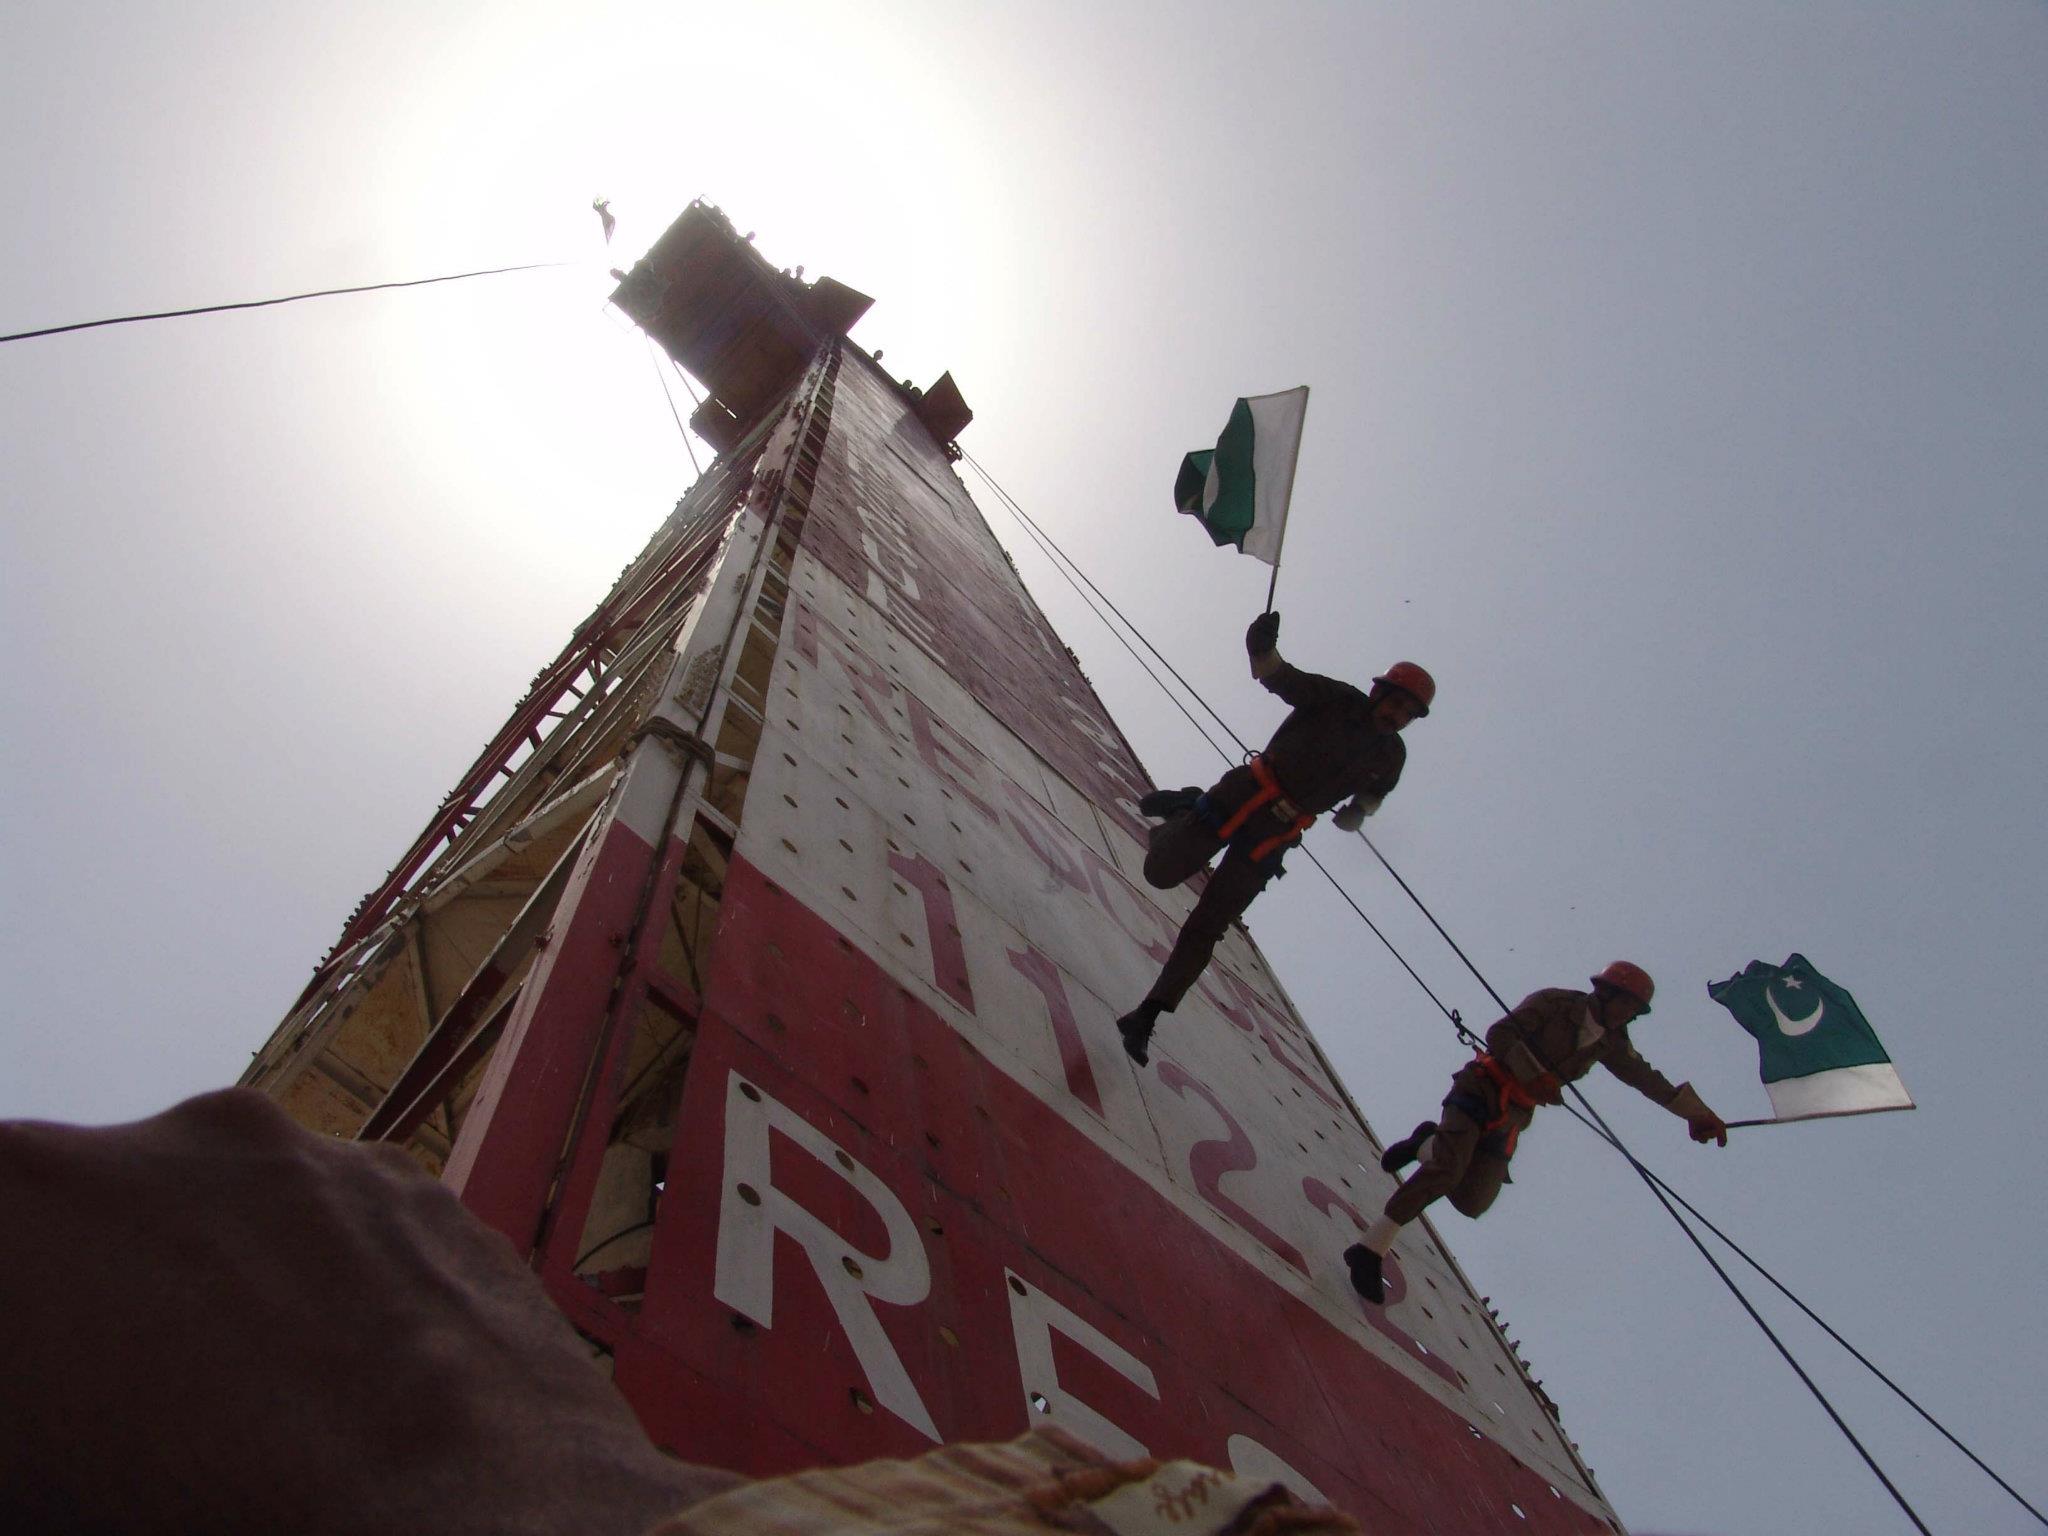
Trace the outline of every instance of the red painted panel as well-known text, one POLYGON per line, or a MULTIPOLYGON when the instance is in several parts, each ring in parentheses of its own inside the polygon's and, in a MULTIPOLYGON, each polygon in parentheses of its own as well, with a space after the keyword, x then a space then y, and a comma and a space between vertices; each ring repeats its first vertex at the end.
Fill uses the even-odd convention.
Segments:
POLYGON ((1434 1398, 1249 1263, 1140 1174, 964 1043, 952 1027, 740 858, 733 863, 640 1316, 619 1352, 619 1382, 657 1436, 681 1454, 750 1469, 913 1453, 933 1442, 891 1408, 828 1290, 832 1261, 853 1260, 865 1284, 911 1260, 925 1282, 909 1300, 856 1298, 873 1324, 867 1348, 885 1347, 936 1435, 947 1440, 1012 1436, 1030 1424, 1025 1336, 1036 1329, 1048 1387, 1156 1452, 1229 1465, 1231 1436, 1246 1435, 1336 1499, 1388 1530, 1602 1530, 1434 1398), (719 1296, 721 1240, 780 1199, 825 1236, 818 1253, 789 1229, 772 1233, 765 1297, 719 1296), (727 1193, 745 1124, 769 1119, 765 1205, 736 1204, 727 1193), (892 1220, 917 1252, 892 1247, 892 1220), (772 1312, 767 1324, 740 1317, 748 1306, 772 1312))
POLYGON ((550 944, 536 964, 488 1064, 443 1178, 473 1212, 502 1233, 524 1254, 536 1241, 548 1191, 607 1018, 612 984, 620 969, 620 946, 632 930, 654 853, 647 843, 614 817, 604 824, 595 854, 587 853, 571 879, 550 944))
MULTIPOLYGON (((874 1407, 875 1387, 835 1314, 822 1275, 799 1243, 780 1231, 772 1238, 773 1316, 771 1324, 755 1323, 715 1294, 718 1235, 726 1183, 726 1085, 735 1072, 774 1102, 789 1107, 865 1166, 889 1155, 856 1122, 834 1110, 770 1055, 706 1012, 689 1074, 637 1332, 702 1376, 724 1384, 746 1407, 835 1462, 916 1454, 932 1443, 901 1419, 874 1407)), ((771 1132, 775 1184, 841 1238, 848 1255, 871 1255, 879 1249, 875 1214, 843 1180, 771 1132)), ((930 1351, 903 1315, 910 1310, 877 1303, 873 1309, 892 1345, 917 1368, 930 1351)), ((711 1451, 686 1428, 670 1447, 693 1459, 711 1459, 711 1451)))
MULTIPOLYGON (((641 1336, 625 1342, 616 1353, 614 1378, 655 1442, 671 1448, 688 1446, 690 1459, 753 1476, 774 1476, 840 1460, 796 1434, 762 1404, 735 1388, 725 1362, 710 1372, 694 1370, 668 1348, 641 1336)), ((744 1353, 744 1341, 735 1340, 733 1354, 744 1353)))

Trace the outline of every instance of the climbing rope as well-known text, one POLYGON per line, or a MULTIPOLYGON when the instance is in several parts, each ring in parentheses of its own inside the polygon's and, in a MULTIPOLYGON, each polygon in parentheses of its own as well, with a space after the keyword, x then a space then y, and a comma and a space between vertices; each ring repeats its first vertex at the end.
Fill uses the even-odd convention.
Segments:
POLYGON ((693 401, 693 406, 701 407, 703 400, 681 364, 670 354, 669 359, 672 369, 693 401))
MULTIPOLYGON (((1217 754, 1229 763, 1233 759, 1119 632, 1087 595, 1092 591, 1196 701, 1237 746, 1241 757, 1250 751, 1246 743, 1095 584, 1075 565, 1070 575, 1071 560, 971 454, 962 453, 964 458, 1018 521, 1060 573, 1154 682, 1217 754)), ((1327 881, 1421 989, 1467 1039, 1476 1042, 1455 1011, 1446 1005, 1316 855, 1304 846, 1303 851, 1327 881)))
MULTIPOLYGON (((1053 553, 1057 548, 1032 519, 1013 503, 1001 488, 971 456, 962 454, 964 458, 990 486, 1014 511, 1030 537, 1036 541, 1041 551, 1053 562, 1053 566, 1068 582, 1097 616, 1101 617, 1101 610, 1094 607, 1087 593, 1076 579, 1078 567, 1073 568, 1075 573, 1071 575, 1063 562, 1064 556, 1062 551, 1057 556, 1053 553)), ((1158 675, 1126 638, 1114 625, 1108 625, 1104 620, 1114 638, 1120 642, 1150 679, 1175 706, 1212 749, 1229 761, 1229 754, 1215 739, 1172 690, 1167 688, 1158 675)), ((1230 731, 1229 725, 1219 717, 1203 702, 1203 708, 1208 711, 1221 727, 1235 739, 1235 733, 1230 731)), ((1159 653, 1150 646, 1149 641, 1144 641, 1148 649, 1157 657, 1159 653)), ((1131 625, 1131 633, 1138 636, 1135 627, 1131 625)), ((1194 696, 1194 690, 1189 686, 1188 692, 1194 696)), ((1183 678, 1182 687, 1188 687, 1183 678)), ((1139 639, 1143 642, 1143 636, 1139 634, 1139 639)), ((1196 694, 1197 702, 1202 702, 1196 694)), ((1164 664, 1164 657, 1159 658, 1164 664)), ((1085 581, 1085 575, 1080 580, 1085 581)), ((1092 588, 1092 582, 1087 584, 1092 588)))
POLYGON ((410 280, 377 283, 312 291, 259 300, 235 302, 181 309, 119 316, 53 326, 0 336, 0 344, 103 327, 276 306, 311 299, 448 283, 474 278, 564 267, 576 263, 548 262, 496 268, 410 280))
MULTIPOLYGON (((1773 1345, 1921 1536, 1929 1536, 1927 1526, 1800 1363, 1677 1209, 1680 1205, 1852 1355, 2044 1525, 2048 1519, 1903 1389, 1850 1344, 1762 1264, 1641 1162, 1576 1086, 1569 1085, 1577 1107, 1566 1105, 1568 1112, 1624 1158, 1756 1326, 1773 1345)), ((1088 606, 1226 763, 1233 760, 1120 632, 1110 613, 1150 652, 1243 753, 1250 748, 1228 723, 976 458, 962 455, 1088 606)), ((1479 1049, 1482 1044, 1454 1009, 1447 1006, 1314 853, 1304 849, 1311 861, 1449 1021, 1464 1042, 1479 1049)), ((1510 1006, 1411 886, 1361 830, 1356 834, 1503 1012, 1511 1012, 1510 1006)))
POLYGON ((642 333, 649 350, 650 359, 695 472, 701 479, 702 469, 696 457, 689 433, 681 417, 666 376, 661 369, 661 356, 652 337, 642 333))

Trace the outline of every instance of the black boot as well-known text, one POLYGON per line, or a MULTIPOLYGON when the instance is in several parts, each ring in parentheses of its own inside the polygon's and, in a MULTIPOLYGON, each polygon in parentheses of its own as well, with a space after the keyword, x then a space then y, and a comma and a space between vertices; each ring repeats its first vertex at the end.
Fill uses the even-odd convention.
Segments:
POLYGON ((1117 1020, 1117 1027, 1121 1035, 1126 1053, 1138 1066, 1147 1066, 1149 1041, 1161 1009, 1158 1003, 1148 1000, 1117 1020))
POLYGON ((1152 819, 1163 819, 1191 808, 1201 797, 1203 792, 1199 787, 1190 786, 1182 789, 1158 789, 1147 794, 1137 803, 1141 814, 1152 819))
POLYGON ((1344 1255, 1354 1289, 1365 1299, 1375 1305, 1384 1305, 1385 1299, 1381 1256, 1361 1243, 1346 1249, 1344 1255))
POLYGON ((1380 1165, 1388 1174, 1395 1174, 1418 1158, 1422 1144, 1438 1130, 1435 1122, 1425 1121, 1418 1125, 1409 1136, 1387 1146, 1380 1161, 1380 1165))

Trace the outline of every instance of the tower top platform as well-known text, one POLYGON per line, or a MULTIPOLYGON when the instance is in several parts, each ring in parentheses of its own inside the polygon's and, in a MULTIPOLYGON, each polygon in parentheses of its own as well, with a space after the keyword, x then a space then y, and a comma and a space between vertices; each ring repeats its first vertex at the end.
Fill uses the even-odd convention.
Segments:
MULTIPOLYGON (((705 386, 708 397, 691 416, 691 428, 721 453, 737 445, 767 411, 779 407, 821 344, 846 334, 873 306, 868 296, 826 275, 812 280, 772 267, 716 206, 694 201, 623 278, 611 300, 705 386)), ((903 384, 905 398, 937 439, 950 442, 973 417, 948 373, 924 392, 903 384)))

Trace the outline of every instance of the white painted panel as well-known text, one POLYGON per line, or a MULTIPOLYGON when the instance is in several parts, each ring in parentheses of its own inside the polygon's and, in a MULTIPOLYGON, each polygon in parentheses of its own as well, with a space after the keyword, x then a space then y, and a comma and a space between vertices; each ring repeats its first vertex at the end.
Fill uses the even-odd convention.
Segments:
POLYGON ((1159 962, 1144 946, 1168 944, 1195 896, 1143 885, 1139 844, 1026 747, 865 599, 800 554, 786 623, 740 837, 740 853, 843 932, 996 1063, 1270 1277, 1553 1479, 1578 1484, 1552 1423, 1521 1384, 1519 1371, 1423 1227, 1406 1234, 1398 1251, 1411 1289, 1386 1320, 1472 1384, 1468 1391, 1447 1383, 1411 1350, 1365 1324, 1339 1256, 1356 1232, 1348 1216, 1318 1211, 1303 1194, 1304 1179, 1318 1181, 1369 1220, 1395 1186, 1310 1047, 1306 1030, 1248 937, 1233 928, 1204 982, 1159 1029, 1152 1069, 1138 1072, 1123 1055, 1112 1021, 1148 988, 1159 962), (973 1010, 941 982, 923 891, 891 866, 891 858, 926 861, 946 880, 973 1010), (1084 1103, 1048 1018, 1043 990, 1012 957, 1040 955, 1071 1011, 1097 1104, 1084 1103), (1206 1184, 1193 1165, 1197 1146, 1231 1137, 1224 1115, 1235 1121, 1252 1163, 1206 1184), (1170 1084, 1162 1062, 1184 1071, 1197 1087, 1170 1084))

